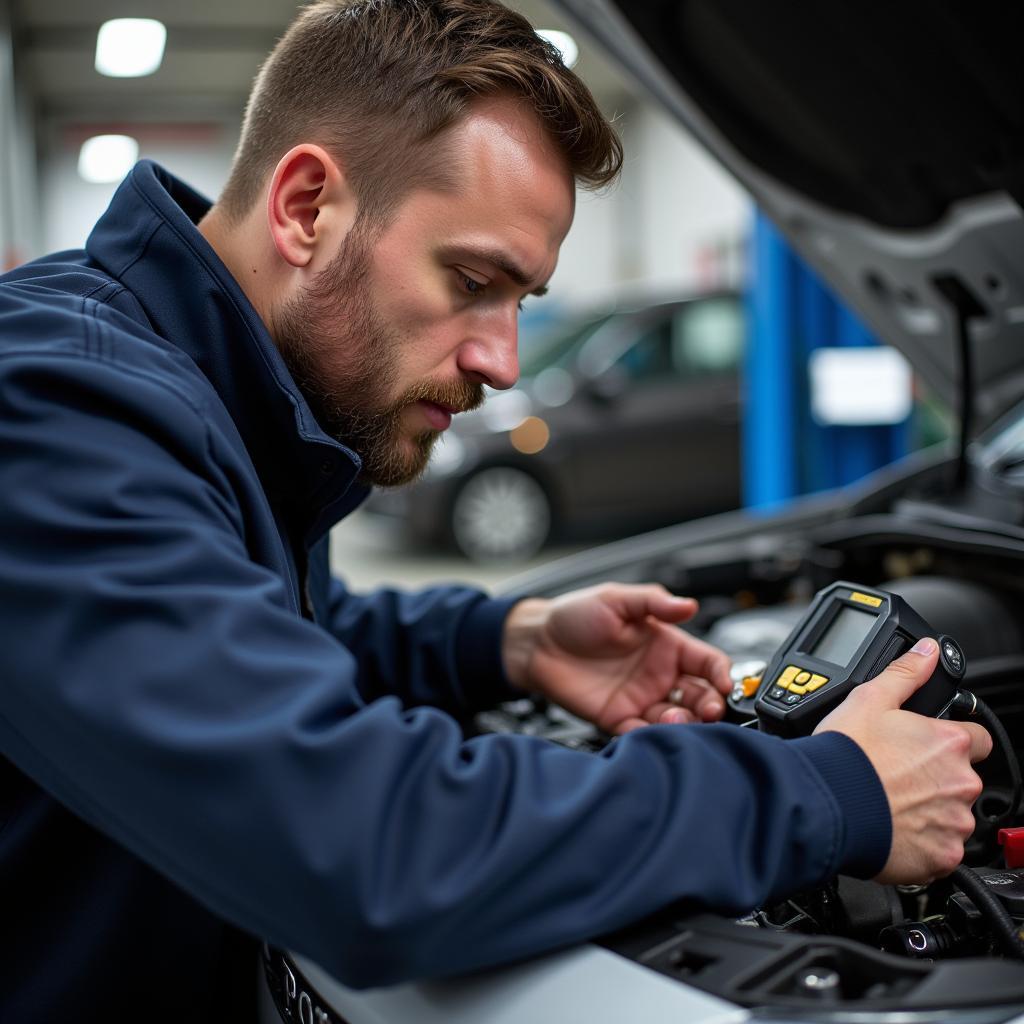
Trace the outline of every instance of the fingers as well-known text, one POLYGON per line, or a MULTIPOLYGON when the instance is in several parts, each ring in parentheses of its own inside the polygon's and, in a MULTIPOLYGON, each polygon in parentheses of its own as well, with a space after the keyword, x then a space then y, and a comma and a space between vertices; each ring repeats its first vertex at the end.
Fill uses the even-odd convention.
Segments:
POLYGON ((687 680, 677 688, 682 691, 679 704, 666 700, 656 701, 637 714, 624 719, 611 730, 619 734, 644 726, 657 724, 684 725, 700 722, 715 722, 724 715, 724 703, 719 695, 702 680, 687 680))
POLYGON ((724 714, 725 706, 724 699, 706 679, 692 675, 686 674, 679 677, 667 696, 668 704, 692 711, 700 720, 709 721, 718 720, 724 714))
POLYGON ((699 721, 710 722, 719 720, 724 715, 724 702, 719 694, 711 688, 705 680, 685 676, 670 692, 670 699, 655 702, 640 713, 636 720, 646 724, 689 724, 699 721))
POLYGON ((663 702, 653 705, 644 712, 642 717, 633 716, 625 719, 613 728, 614 733, 621 734, 643 727, 656 724, 677 725, 685 725, 694 723, 697 719, 693 712, 687 709, 663 702))
MULTIPOLYGON (((607 584, 602 587, 605 598, 617 604, 620 615, 625 619, 637 622, 653 617, 666 626, 680 624, 692 618, 698 608, 698 602, 691 598, 672 595, 660 584, 641 585, 607 584)), ((728 694, 732 687, 729 671, 731 662, 724 652, 677 629, 672 635, 679 645, 679 671, 706 679, 723 695, 728 694)))
POLYGON ((606 594, 618 603, 625 618, 638 620, 651 616, 668 623, 681 623, 693 617, 697 610, 697 602, 693 599, 672 595, 663 586, 656 584, 633 585, 623 584, 610 584, 605 587, 606 594))
POLYGON ((680 634, 679 667, 681 672, 708 681, 721 695, 726 695, 732 690, 732 681, 729 673, 731 662, 729 657, 722 651, 703 641, 677 630, 680 634))
POLYGON ((874 679, 865 684, 874 699, 881 702, 882 707, 899 708, 929 679, 934 672, 938 657, 938 648, 935 640, 927 637, 918 641, 914 648, 894 661, 874 679))
POLYGON ((975 763, 985 760, 990 755, 993 745, 993 741, 989 732, 982 726, 976 723, 957 723, 962 728, 967 731, 970 738, 970 762, 975 763))
POLYGON ((617 735, 623 735, 636 729, 645 727, 653 723, 637 717, 628 717, 614 727, 613 732, 617 735))
POLYGON ((696 720, 696 713, 689 707, 667 701, 658 701, 642 711, 640 715, 647 724, 687 724, 696 720))
POLYGON ((697 703, 695 710, 698 717, 703 721, 708 722, 717 721, 723 717, 725 712, 725 703, 720 694, 716 692, 712 692, 697 703))
POLYGON ((659 704, 650 709, 650 716, 649 721, 653 724, 692 724, 697 720, 697 716, 691 711, 686 708, 670 705, 663 705, 659 704))

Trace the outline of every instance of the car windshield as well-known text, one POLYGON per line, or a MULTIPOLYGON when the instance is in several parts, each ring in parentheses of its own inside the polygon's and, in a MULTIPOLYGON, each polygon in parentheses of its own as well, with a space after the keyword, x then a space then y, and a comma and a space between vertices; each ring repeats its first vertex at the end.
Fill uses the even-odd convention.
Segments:
POLYGON ((581 346, 578 367, 587 378, 598 378, 617 363, 634 375, 646 366, 645 372, 665 372, 709 375, 736 372, 741 355, 745 328, 742 307, 734 296, 713 296, 680 303, 668 303, 605 319, 601 331, 593 331, 581 346))
POLYGON ((543 335, 532 344, 525 345, 520 357, 520 373, 523 378, 535 377, 546 368, 560 364, 565 361, 566 357, 589 338, 610 319, 611 314, 604 314, 581 322, 577 321, 570 324, 565 324, 543 335))

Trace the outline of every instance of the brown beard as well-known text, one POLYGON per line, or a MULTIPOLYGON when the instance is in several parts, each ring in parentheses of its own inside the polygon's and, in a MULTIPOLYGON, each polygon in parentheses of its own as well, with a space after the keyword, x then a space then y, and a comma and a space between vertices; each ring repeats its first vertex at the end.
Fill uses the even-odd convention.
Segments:
POLYGON ((283 305, 272 317, 271 332, 290 372, 324 431, 356 452, 362 460, 361 481, 382 486, 394 486, 410 482, 423 473, 439 432, 427 429, 409 439, 402 435, 402 413, 418 401, 428 401, 452 410, 466 411, 483 404, 483 386, 466 380, 417 382, 394 401, 388 398, 396 385, 403 338, 391 327, 373 301, 367 285, 371 234, 357 223, 331 264, 319 273, 308 290, 283 305))

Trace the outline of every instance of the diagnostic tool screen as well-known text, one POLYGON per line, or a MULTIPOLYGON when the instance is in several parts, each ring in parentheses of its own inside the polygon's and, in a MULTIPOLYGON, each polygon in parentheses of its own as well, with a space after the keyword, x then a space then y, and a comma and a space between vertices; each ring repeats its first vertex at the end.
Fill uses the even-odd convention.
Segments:
POLYGON ((877 617, 870 612, 844 605, 835 616, 829 626, 809 653, 833 664, 845 666, 871 629, 877 617))

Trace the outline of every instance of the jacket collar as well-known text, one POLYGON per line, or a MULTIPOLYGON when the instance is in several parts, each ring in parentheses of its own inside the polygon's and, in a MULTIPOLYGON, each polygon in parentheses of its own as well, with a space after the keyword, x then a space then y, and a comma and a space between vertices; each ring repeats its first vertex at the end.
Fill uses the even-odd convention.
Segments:
POLYGON ((267 494, 311 545, 367 495, 369 489, 355 482, 362 464, 357 454, 324 434, 283 362, 277 348, 252 304, 196 226, 211 206, 209 201, 151 161, 143 160, 130 172, 87 240, 86 251, 93 260, 133 293, 148 317, 154 331, 190 356, 216 389, 234 421, 267 494))

